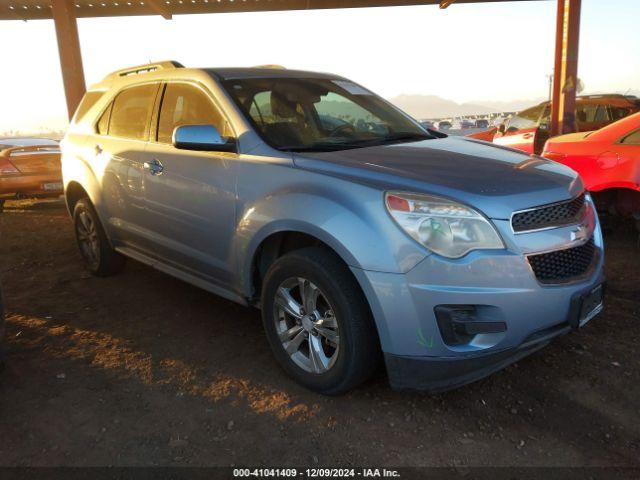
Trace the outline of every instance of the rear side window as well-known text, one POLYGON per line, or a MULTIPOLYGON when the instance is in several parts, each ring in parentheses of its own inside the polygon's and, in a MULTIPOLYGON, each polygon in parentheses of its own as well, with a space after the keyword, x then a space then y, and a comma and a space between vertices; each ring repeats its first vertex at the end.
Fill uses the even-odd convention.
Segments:
POLYGON ((113 103, 111 110, 108 133, 111 136, 121 137, 136 140, 146 140, 148 128, 157 89, 157 84, 147 84, 129 88, 118 94, 113 103))
POLYGON ((640 145, 640 129, 639 129, 623 138, 621 142, 619 143, 625 144, 636 145, 640 145))
POLYGON ((167 83, 164 94, 158 124, 157 142, 172 144, 172 136, 175 128, 182 125, 214 125, 223 136, 228 134, 226 122, 209 97, 196 86, 184 83, 167 83))
POLYGON ((76 111, 73 122, 77 123, 81 121, 89 110, 94 106, 99 99, 103 96, 104 92, 102 91, 88 91, 84 96, 81 102, 76 111))

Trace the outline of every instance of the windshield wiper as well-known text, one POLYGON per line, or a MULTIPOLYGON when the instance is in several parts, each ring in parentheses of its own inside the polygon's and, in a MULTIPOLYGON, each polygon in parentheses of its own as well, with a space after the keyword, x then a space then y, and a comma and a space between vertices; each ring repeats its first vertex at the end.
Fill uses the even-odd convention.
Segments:
POLYGON ((409 141, 418 141, 437 138, 429 134, 417 132, 398 132, 387 136, 351 142, 338 143, 320 142, 309 145, 304 145, 286 146, 278 147, 279 150, 295 152, 327 152, 375 146, 398 142, 409 141))
POLYGON ((414 132, 397 132, 383 137, 376 138, 364 141, 358 144, 361 147, 383 145, 391 144, 399 142, 415 142, 437 138, 434 136, 426 133, 414 132))
POLYGON ((306 145, 284 146, 278 147, 278 150, 284 151, 297 152, 327 152, 336 151, 355 148, 361 148, 368 145, 349 143, 315 143, 317 144, 306 145))
POLYGON ((417 132, 398 132, 386 136, 380 139, 380 140, 384 142, 407 141, 417 141, 431 139, 435 139, 434 135, 417 132))

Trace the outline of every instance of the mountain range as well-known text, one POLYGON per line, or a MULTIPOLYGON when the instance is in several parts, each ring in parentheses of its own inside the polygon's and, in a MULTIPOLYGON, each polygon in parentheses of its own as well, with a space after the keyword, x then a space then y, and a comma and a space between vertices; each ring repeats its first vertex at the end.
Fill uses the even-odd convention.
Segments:
POLYGON ((507 112, 518 111, 546 100, 543 98, 532 99, 526 100, 504 101, 483 101, 460 103, 437 96, 431 95, 407 94, 402 94, 388 100, 414 117, 419 119, 438 118, 491 113, 507 112))
MULTIPOLYGON (((506 112, 516 112, 535 105, 547 100, 546 98, 537 98, 507 101, 476 101, 460 103, 433 95, 409 94, 402 94, 388 100, 417 119, 432 119, 469 115, 473 115, 506 112)), ((640 90, 630 90, 623 92, 616 92, 640 97, 640 90)), ((596 92, 586 92, 583 94, 596 94, 596 92)))

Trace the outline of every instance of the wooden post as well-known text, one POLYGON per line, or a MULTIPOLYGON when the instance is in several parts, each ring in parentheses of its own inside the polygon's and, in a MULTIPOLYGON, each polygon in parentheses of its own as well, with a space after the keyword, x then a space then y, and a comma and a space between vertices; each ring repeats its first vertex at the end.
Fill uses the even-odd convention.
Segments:
POLYGON ((551 126, 551 136, 574 132, 576 131, 575 109, 576 105, 576 94, 579 80, 577 74, 579 37, 581 0, 558 0, 557 10, 556 41, 553 83, 551 126))
POLYGON ((68 0, 51 0, 53 18, 55 25, 58 44, 60 61, 69 118, 71 119, 86 90, 82 60, 76 18, 74 8, 74 4, 68 0))

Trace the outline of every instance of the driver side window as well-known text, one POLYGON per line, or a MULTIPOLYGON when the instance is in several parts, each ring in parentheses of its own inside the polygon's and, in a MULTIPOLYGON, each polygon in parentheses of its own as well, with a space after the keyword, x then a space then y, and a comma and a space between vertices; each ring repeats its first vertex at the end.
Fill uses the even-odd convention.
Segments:
POLYGON ((249 111, 252 118, 256 123, 262 127, 266 124, 275 122, 275 119, 271 109, 271 91, 263 91, 258 93, 253 97, 249 111))
POLYGON ((179 126, 186 125, 214 125, 223 137, 231 135, 226 121, 208 96, 196 86, 184 83, 168 83, 163 94, 162 103, 158 123, 157 142, 171 145, 174 129, 179 126))

